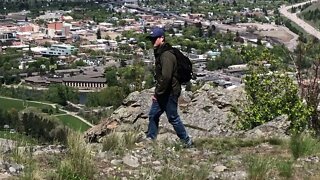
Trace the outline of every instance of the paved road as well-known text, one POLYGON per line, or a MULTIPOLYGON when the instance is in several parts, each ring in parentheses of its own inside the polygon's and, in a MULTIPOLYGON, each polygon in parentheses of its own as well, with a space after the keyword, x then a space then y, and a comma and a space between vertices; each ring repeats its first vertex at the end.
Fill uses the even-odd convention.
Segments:
POLYGON ((298 7, 298 6, 306 4, 306 3, 320 1, 318 0, 310 0, 312 1, 308 1, 292 5, 288 6, 281 6, 279 9, 280 13, 287 18, 294 22, 302 28, 308 33, 314 36, 319 39, 320 39, 320 32, 316 29, 307 23, 303 20, 298 17, 297 18, 297 13, 292 13, 288 11, 293 7, 298 7))
MULTIPOLYGON (((95 126, 83 118, 77 115, 76 113, 68 111, 63 109, 58 109, 66 114, 63 115, 68 114, 66 115, 70 115, 73 116, 77 118, 91 127, 95 126)), ((27 101, 30 102, 37 103, 50 106, 54 108, 56 108, 57 104, 49 103, 42 102, 36 101, 27 101)), ((22 101, 24 100, 9 97, 1 96, 0 96, 1 98, 15 100, 22 101)))

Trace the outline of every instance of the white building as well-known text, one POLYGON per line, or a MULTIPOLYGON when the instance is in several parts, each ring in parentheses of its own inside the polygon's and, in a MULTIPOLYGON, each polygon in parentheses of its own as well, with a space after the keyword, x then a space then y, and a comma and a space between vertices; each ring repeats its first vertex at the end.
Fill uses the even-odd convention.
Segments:
POLYGON ((41 52, 42 55, 53 56, 62 56, 71 55, 76 49, 75 47, 70 45, 64 44, 54 44, 49 48, 46 49, 48 50, 42 51, 41 52))
POLYGON ((126 5, 138 5, 138 0, 114 0, 115 2, 120 3, 126 5))

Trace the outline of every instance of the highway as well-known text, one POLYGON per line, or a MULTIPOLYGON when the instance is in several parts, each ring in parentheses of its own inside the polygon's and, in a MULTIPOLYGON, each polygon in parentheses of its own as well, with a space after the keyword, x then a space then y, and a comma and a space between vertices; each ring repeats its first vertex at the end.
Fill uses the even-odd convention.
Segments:
POLYGON ((303 20, 298 17, 297 14, 298 13, 292 13, 288 11, 293 7, 296 7, 301 6, 307 3, 319 1, 320 0, 310 0, 312 1, 308 1, 292 5, 288 6, 284 6, 284 5, 279 8, 279 12, 284 16, 294 22, 298 25, 308 33, 319 39, 320 39, 320 34, 319 30, 313 27, 303 20))

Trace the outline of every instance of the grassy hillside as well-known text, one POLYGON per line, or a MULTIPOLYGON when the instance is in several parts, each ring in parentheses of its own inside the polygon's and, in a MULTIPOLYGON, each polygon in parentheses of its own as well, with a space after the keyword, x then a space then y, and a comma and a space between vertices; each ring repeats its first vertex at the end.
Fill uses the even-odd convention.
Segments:
POLYGON ((8 99, 1 97, 0 98, 0 108, 5 110, 9 110, 13 108, 14 108, 19 111, 25 109, 27 107, 36 107, 40 109, 53 109, 51 110, 55 113, 56 112, 54 108, 51 106, 39 103, 38 103, 27 101, 12 99, 8 99))
POLYGON ((41 110, 45 109, 47 111, 51 111, 53 115, 54 115, 59 119, 66 125, 72 129, 81 131, 82 132, 88 129, 89 127, 88 125, 77 118, 71 115, 62 114, 65 112, 60 111, 56 112, 57 110, 51 106, 49 105, 39 103, 35 102, 25 101, 17 99, 9 99, 1 97, 0 98, 0 109, 9 110, 13 108, 14 108, 18 111, 20 111, 28 107, 35 107, 41 110))
POLYGON ((22 164, 26 167, 24 171, 18 175, 19 179, 113 179, 152 179, 167 180, 220 179, 224 180, 235 179, 240 180, 295 179, 320 179, 320 174, 319 149, 320 145, 319 141, 309 136, 294 136, 290 139, 270 138, 249 139, 233 138, 216 138, 210 137, 194 139, 195 144, 193 148, 189 149, 182 148, 180 143, 168 140, 152 142, 137 142, 139 136, 133 132, 125 133, 113 133, 105 137, 101 145, 90 145, 85 143, 81 134, 69 134, 68 140, 67 149, 61 153, 55 154, 49 153, 34 155, 13 152, 2 159, 5 161, 18 162, 22 164))
POLYGON ((77 118, 73 116, 69 115, 57 115, 59 116, 55 116, 59 119, 66 125, 71 128, 78 131, 83 132, 87 130, 90 126, 83 122, 77 118))

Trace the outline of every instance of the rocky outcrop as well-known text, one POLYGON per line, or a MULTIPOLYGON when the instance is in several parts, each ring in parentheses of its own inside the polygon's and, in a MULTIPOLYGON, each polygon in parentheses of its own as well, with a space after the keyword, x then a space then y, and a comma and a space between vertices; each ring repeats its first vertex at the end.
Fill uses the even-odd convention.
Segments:
POLYGON ((245 137, 248 138, 269 138, 273 137, 284 138, 289 138, 289 136, 287 130, 289 129, 290 123, 290 122, 287 115, 283 115, 281 116, 280 116, 271 121, 264 124, 256 127, 246 132, 245 133, 245 137))
MULTIPOLYGON (((242 96, 243 88, 241 87, 230 90, 212 86, 206 83, 202 88, 193 93, 188 91, 183 91, 179 101, 179 113, 190 135, 194 137, 209 136, 230 136, 234 134, 234 121, 230 115, 230 110, 232 106, 237 99, 242 96)), ((154 89, 148 89, 141 92, 133 92, 125 99, 120 107, 114 111, 110 118, 103 121, 98 125, 90 129, 86 133, 86 139, 91 142, 98 141, 103 136, 112 131, 120 131, 139 130, 146 131, 148 122, 148 114, 151 103, 151 99, 154 89)), ((172 127, 168 122, 165 113, 161 116, 159 138, 163 137, 171 137, 175 138, 175 136, 167 136, 175 132, 172 127)))
MULTIPOLYGON (((251 137, 255 138, 260 137, 269 137, 274 136, 281 137, 285 136, 290 123, 288 120, 287 116, 281 116, 270 122, 246 132, 236 130, 235 116, 232 116, 231 109, 235 104, 244 99, 244 90, 242 86, 231 89, 226 89, 219 87, 215 87, 209 84, 206 84, 195 92, 183 91, 179 101, 179 113, 189 133, 192 137, 229 136, 251 137)), ((148 89, 141 92, 133 92, 125 99, 120 107, 114 111, 110 118, 103 121, 98 125, 88 130, 85 135, 86 139, 90 142, 98 142, 100 138, 112 131, 117 131, 124 132, 134 130, 146 131, 148 122, 148 114, 154 89, 148 89)), ((161 116, 159 134, 158 139, 176 138, 175 133, 172 127, 168 122, 165 113, 161 116)))

